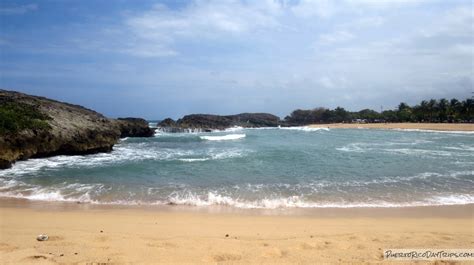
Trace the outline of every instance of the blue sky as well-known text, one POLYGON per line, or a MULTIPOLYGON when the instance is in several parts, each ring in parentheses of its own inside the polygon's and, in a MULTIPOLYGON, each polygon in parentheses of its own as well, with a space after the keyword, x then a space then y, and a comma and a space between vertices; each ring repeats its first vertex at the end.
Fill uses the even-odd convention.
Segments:
POLYGON ((124 116, 138 116, 150 119, 175 118, 191 113, 207 113, 230 114, 242 112, 271 112, 283 117, 297 108, 331 107, 342 106, 350 110, 357 110, 368 107, 376 110, 393 108, 402 101, 414 104, 423 99, 447 97, 468 98, 473 90, 474 56, 473 2, 468 0, 333 0, 195 1, 128 1, 118 0, 76 1, 72 0, 16 1, 2 0, 0 4, 0 87, 48 97, 86 106, 111 117, 124 116))

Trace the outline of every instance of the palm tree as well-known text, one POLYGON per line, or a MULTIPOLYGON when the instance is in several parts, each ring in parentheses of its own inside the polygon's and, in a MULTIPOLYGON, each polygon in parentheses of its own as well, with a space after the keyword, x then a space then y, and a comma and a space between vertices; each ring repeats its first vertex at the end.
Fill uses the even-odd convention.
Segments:
POLYGON ((438 113, 438 117, 440 121, 446 121, 448 116, 448 111, 449 103, 447 99, 443 98, 441 99, 440 99, 438 104, 437 107, 438 113))
POLYGON ((437 101, 435 99, 431 99, 428 103, 428 107, 429 121, 432 122, 433 122, 433 117, 436 117, 436 115, 437 101))
POLYGON ((421 101, 420 105, 420 109, 422 120, 423 121, 425 121, 426 120, 428 116, 427 117, 429 107, 428 104, 429 103, 425 100, 421 101))
POLYGON ((458 112, 460 108, 460 102, 456 98, 452 98, 450 101, 449 111, 450 109, 449 117, 452 121, 456 121, 458 117, 458 112))
POLYGON ((474 120, 474 99, 466 99, 466 100, 462 102, 461 116, 464 121, 470 121, 474 120))

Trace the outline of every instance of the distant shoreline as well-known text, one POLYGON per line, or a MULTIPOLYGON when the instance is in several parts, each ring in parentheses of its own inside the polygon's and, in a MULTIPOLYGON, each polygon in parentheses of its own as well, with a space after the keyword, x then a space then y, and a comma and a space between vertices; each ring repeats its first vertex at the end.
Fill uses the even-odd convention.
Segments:
POLYGON ((374 129, 401 129, 424 130, 447 131, 474 131, 474 124, 470 123, 335 123, 331 124, 313 124, 308 127, 315 128, 322 128, 320 127, 329 128, 338 128, 355 129, 359 128, 374 129))

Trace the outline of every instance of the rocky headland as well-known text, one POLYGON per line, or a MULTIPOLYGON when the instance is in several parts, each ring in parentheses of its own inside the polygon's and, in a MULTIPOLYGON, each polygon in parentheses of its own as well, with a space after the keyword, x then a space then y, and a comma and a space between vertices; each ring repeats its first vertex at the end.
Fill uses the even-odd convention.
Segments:
POLYGON ((222 130, 233 127, 238 126, 246 128, 271 127, 276 127, 282 124, 279 117, 268 113, 240 113, 242 114, 230 115, 195 114, 193 114, 184 116, 184 117, 175 121, 170 118, 168 118, 158 123, 158 129, 170 132, 195 131, 201 131, 222 130))
POLYGON ((113 147, 121 137, 141 137, 152 136, 153 132, 145 121, 141 119, 128 118, 116 120, 108 118, 92 110, 80 106, 12 91, 0 90, 0 169, 8 168, 16 161, 30 158, 60 155, 77 155, 111 151, 113 147))

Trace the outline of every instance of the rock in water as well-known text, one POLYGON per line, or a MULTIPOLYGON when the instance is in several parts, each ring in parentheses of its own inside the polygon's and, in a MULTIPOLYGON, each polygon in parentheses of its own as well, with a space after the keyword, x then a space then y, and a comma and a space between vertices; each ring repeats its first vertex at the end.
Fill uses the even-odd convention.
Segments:
POLYGON ((146 120, 139 118, 119 118, 115 121, 118 126, 121 133, 120 137, 122 138, 127 137, 150 137, 154 136, 154 129, 150 128, 148 123, 146 120))
POLYGON ((233 126, 231 119, 225 116, 205 114, 190 114, 192 115, 187 115, 177 121, 178 126, 185 129, 201 129, 205 130, 214 129, 222 130, 233 126))
POLYGON ((232 119, 234 127, 235 126, 250 127, 276 127, 280 125, 280 119, 279 117, 272 114, 266 113, 241 113, 241 114, 226 116, 232 119))
POLYGON ((172 119, 171 118, 167 118, 163 120, 156 125, 159 127, 169 127, 174 128, 172 127, 177 127, 177 126, 176 122, 172 119))
POLYGON ((168 118, 159 123, 158 126, 161 130, 172 132, 177 132, 189 130, 207 131, 210 130, 223 130, 231 127, 238 126, 247 128, 262 127, 278 127, 281 123, 280 118, 274 115, 266 113, 241 113, 241 114, 222 116, 223 115, 201 114, 195 114, 187 115, 175 122, 173 119, 168 118))

